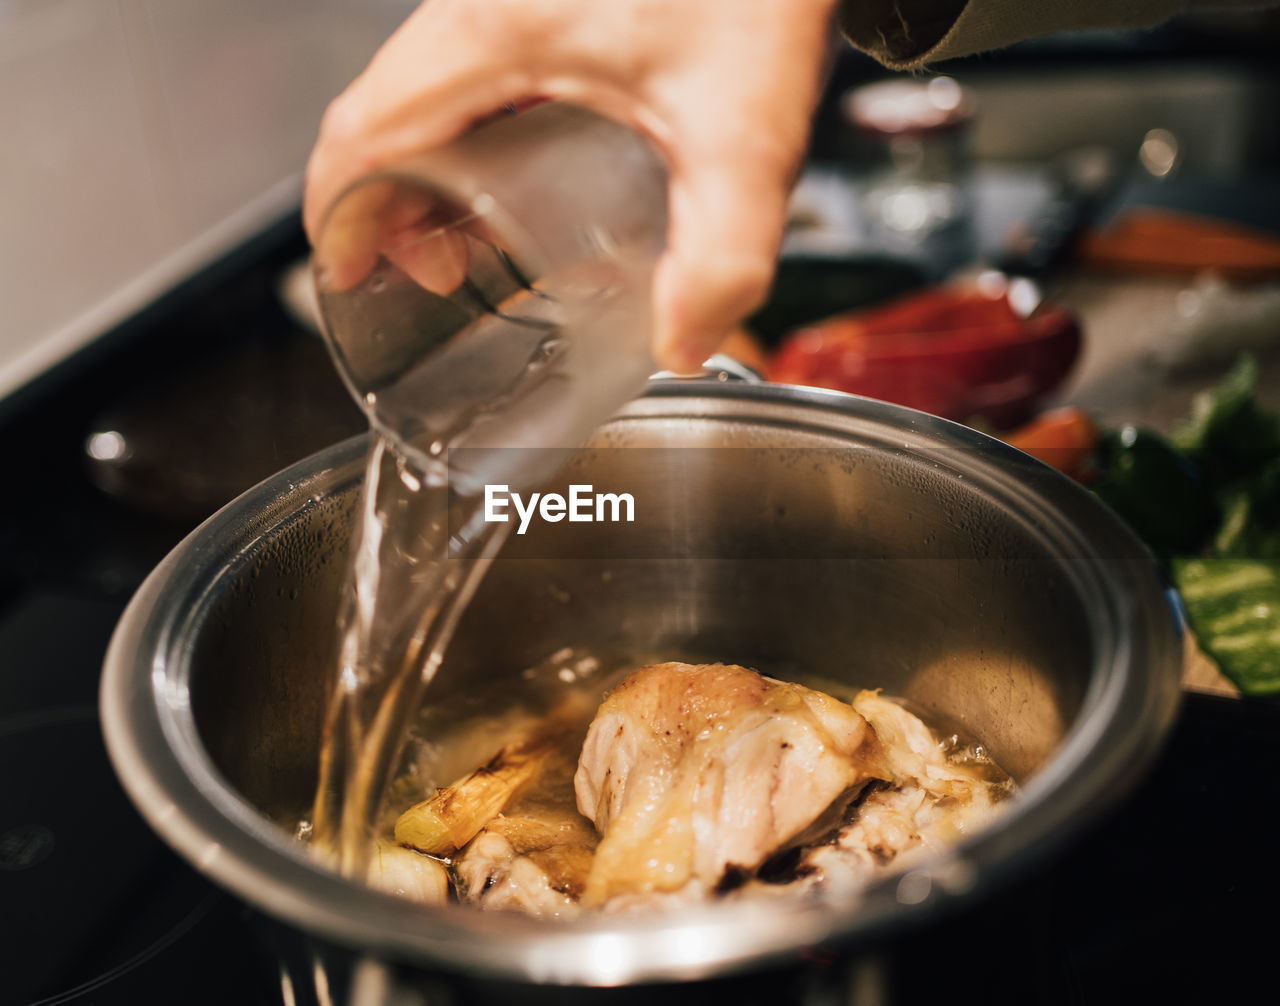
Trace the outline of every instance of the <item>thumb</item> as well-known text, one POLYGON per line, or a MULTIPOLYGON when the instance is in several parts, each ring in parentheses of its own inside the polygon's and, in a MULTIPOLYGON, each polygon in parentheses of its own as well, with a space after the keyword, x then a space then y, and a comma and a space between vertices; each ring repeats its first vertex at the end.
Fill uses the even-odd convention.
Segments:
POLYGON ((763 302, 771 283, 784 228, 793 166, 781 150, 750 151, 749 145, 721 142, 715 150, 685 151, 681 161, 673 167, 669 198, 668 248, 659 263, 654 277, 655 358, 662 367, 681 373, 695 372, 721 343, 727 333, 763 302))

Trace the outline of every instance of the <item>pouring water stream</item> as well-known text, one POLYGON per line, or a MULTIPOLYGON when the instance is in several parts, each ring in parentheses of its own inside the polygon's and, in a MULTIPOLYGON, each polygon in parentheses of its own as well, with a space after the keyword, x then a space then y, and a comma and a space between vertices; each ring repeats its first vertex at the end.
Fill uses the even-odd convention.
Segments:
POLYGON ((442 660, 454 627, 511 525, 483 520, 484 485, 498 482, 519 491, 547 479, 564 455, 641 389, 652 368, 642 339, 620 337, 623 332, 647 334, 648 268, 615 263, 611 270, 574 270, 541 282, 531 319, 527 294, 486 311, 446 348, 403 372, 391 386, 362 397, 374 434, 339 618, 340 662, 326 721, 312 825, 313 846, 347 876, 363 876, 377 828, 381 798, 396 771, 408 726, 442 660), (438 407, 446 389, 483 388, 486 395, 454 396, 447 410, 438 407), (434 417, 414 402, 436 403, 434 417))

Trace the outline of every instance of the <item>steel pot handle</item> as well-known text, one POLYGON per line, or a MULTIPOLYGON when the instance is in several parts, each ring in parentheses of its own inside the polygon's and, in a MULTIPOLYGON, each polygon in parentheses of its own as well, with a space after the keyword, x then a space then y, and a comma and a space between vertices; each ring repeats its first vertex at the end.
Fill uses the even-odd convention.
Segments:
POLYGON ((765 379, 758 371, 742 362, 724 354, 716 353, 704 361, 702 373, 689 375, 677 374, 668 370, 660 371, 650 376, 650 381, 670 380, 690 382, 736 382, 763 383, 765 379))

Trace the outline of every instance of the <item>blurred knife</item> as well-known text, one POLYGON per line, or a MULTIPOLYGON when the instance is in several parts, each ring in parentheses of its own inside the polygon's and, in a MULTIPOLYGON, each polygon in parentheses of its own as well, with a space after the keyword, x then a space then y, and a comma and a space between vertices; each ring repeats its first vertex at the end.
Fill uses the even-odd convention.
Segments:
POLYGON ((1104 147, 1085 147, 1066 152, 1051 165, 1053 196, 1036 214, 1017 228, 1008 238, 1004 249, 978 279, 979 286, 990 290, 1006 283, 1011 306, 1022 316, 1028 316, 1044 301, 1046 284, 1071 255, 1078 242, 1116 192, 1121 178, 1115 156, 1104 147))

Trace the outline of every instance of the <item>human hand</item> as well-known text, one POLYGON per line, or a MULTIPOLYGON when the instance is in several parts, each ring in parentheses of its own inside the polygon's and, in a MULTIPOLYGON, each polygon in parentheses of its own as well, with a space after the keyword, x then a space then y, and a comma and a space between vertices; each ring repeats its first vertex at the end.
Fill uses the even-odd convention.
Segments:
POLYGON ((670 172, 668 245, 654 276, 654 355, 660 366, 680 372, 694 372, 733 326, 759 305, 767 292, 784 228, 789 192, 803 157, 826 56, 834 0, 453 0, 428 0, 413 13, 326 113, 307 171, 303 218, 320 264, 336 287, 355 285, 383 253, 432 290, 452 290, 466 270, 465 251, 443 240, 415 244, 410 238, 432 224, 430 206, 390 198, 390 185, 370 185, 343 201, 341 218, 329 220, 320 235, 324 211, 360 177, 446 143, 509 103, 542 96, 578 103, 624 123, 648 138, 665 158, 670 172))

